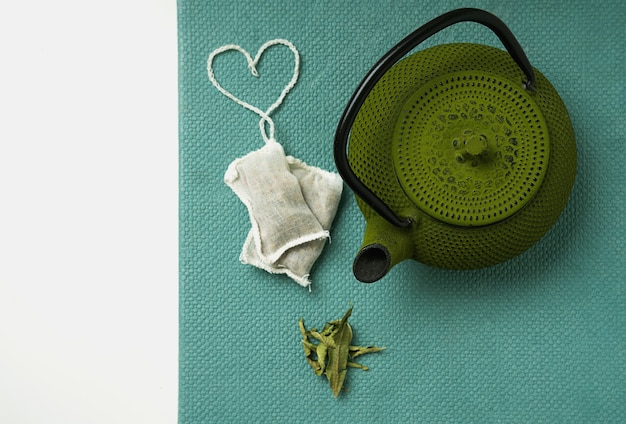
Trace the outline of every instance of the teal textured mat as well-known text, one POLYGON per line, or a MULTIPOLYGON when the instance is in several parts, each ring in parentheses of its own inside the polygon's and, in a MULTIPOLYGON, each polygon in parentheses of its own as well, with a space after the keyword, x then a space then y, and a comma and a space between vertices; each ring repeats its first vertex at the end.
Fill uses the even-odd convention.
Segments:
MULTIPOLYGON (((626 423, 626 108, 626 9, 622 2, 547 1, 508 2, 492 1, 297 2, 276 0, 219 2, 179 0, 180 102, 180 423, 302 422, 433 423, 626 423), (337 121, 355 87, 376 60, 405 35, 439 14, 458 7, 480 7, 499 16, 517 37, 532 62, 555 86, 568 107, 577 137, 579 170, 570 201, 556 226, 538 244, 519 257, 495 267, 474 271, 445 271, 408 261, 396 266, 386 278, 372 285, 357 283, 350 268, 365 224, 347 187, 331 232, 332 239, 313 269, 311 293, 289 279, 238 263, 238 256, 250 226, 246 209, 222 180, 230 161, 262 146, 257 116, 228 100, 211 85, 205 72, 208 53, 225 44, 236 43, 254 54, 263 43, 274 38, 287 38, 300 50, 302 65, 299 82, 274 114, 277 136, 287 153, 327 170, 334 170, 332 144, 337 121), (322 326, 327 320, 340 318, 352 302, 355 306, 351 321, 357 342, 387 346, 387 351, 362 357, 370 371, 349 370, 345 385, 350 389, 334 399, 326 381, 315 376, 303 356, 297 322, 303 316, 307 326, 322 326)), ((270 105, 289 77, 288 52, 275 48, 261 68, 269 77, 261 88, 253 83, 243 61, 236 57, 215 72, 223 85, 259 105, 270 105)), ((455 41, 487 44, 502 48, 494 34, 478 24, 462 23, 437 34, 422 47, 455 41)))

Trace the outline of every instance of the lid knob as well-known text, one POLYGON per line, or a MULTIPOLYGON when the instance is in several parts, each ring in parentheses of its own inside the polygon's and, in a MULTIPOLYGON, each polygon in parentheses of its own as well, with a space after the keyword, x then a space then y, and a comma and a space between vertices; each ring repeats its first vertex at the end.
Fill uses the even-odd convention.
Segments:
POLYGON ((487 139, 484 135, 480 134, 470 134, 464 141, 464 152, 472 157, 476 157, 486 153, 487 149, 487 139))

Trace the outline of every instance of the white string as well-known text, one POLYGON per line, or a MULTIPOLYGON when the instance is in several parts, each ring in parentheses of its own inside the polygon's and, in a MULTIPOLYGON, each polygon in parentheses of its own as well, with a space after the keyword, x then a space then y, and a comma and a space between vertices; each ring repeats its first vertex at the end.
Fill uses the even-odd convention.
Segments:
POLYGON ((213 51, 209 56, 207 62, 207 68, 208 78, 217 89, 223 94, 245 108, 257 114, 261 117, 259 124, 261 134, 265 142, 275 141, 274 137, 275 131, 275 125, 270 115, 283 101, 288 92, 295 86, 299 75, 300 60, 299 53, 293 44, 287 40, 283 39, 275 39, 267 42, 260 47, 254 58, 245 50, 239 46, 234 44, 225 45, 213 51), (234 50, 239 52, 244 55, 247 61, 248 67, 253 76, 260 77, 256 68, 262 55, 267 48, 277 44, 285 45, 291 50, 294 55, 294 70, 292 78, 289 82, 283 89, 277 100, 265 111, 249 103, 238 98, 221 86, 215 77, 213 69, 213 61, 216 56, 227 51, 234 50), (265 127, 266 121, 269 127, 269 136, 267 133, 265 127))

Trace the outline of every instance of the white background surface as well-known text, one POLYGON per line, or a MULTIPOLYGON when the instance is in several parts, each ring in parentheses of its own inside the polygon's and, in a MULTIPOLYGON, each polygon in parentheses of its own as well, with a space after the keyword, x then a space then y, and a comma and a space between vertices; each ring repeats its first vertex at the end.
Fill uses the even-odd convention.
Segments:
POLYGON ((178 294, 177 152, 177 37, 175 0, 112 0, 96 2, 81 0, 4 1, 0 7, 0 424, 40 423, 176 423, 177 410, 178 294))

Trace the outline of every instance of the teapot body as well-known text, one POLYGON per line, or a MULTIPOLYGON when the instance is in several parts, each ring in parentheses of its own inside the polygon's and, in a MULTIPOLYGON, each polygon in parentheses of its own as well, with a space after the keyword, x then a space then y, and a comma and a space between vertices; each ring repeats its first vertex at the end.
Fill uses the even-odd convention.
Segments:
MULTIPOLYGON (((372 279, 358 269, 375 257, 389 256, 383 262, 390 266, 409 258, 433 266, 450 269, 473 269, 494 265, 517 256, 538 241, 556 222, 567 202, 576 174, 576 148, 573 128, 565 106, 555 89, 537 69, 533 92, 518 97, 526 96, 531 104, 518 106, 531 124, 526 139, 537 138, 531 120, 536 116, 542 139, 535 143, 535 153, 527 153, 522 144, 528 141, 510 136, 517 128, 505 111, 501 114, 480 99, 472 99, 471 84, 483 84, 485 78, 493 83, 484 92, 495 97, 508 96, 507 102, 515 104, 518 93, 509 94, 519 86, 524 74, 506 51, 484 45, 460 43, 435 46, 413 54, 399 61, 383 75, 365 99, 352 125, 347 157, 354 174, 395 213, 412 223, 400 230, 383 219, 365 202, 357 196, 357 202, 367 222, 363 246, 354 263, 355 275, 362 281, 372 279), (411 155, 398 154, 399 126, 410 128, 415 124, 436 143, 458 143, 452 132, 471 134, 478 128, 490 139, 489 144, 498 149, 489 160, 494 176, 482 180, 467 173, 462 174, 464 181, 454 177, 454 166, 465 166, 471 171, 472 163, 447 165, 451 161, 487 162, 473 135, 468 136, 466 150, 459 153, 436 152, 423 163, 412 163, 411 155), (442 88, 435 96, 445 103, 445 93, 455 94, 455 81, 468 88, 466 100, 457 104, 457 113, 416 114, 418 122, 400 122, 408 119, 407 104, 415 101, 415 93, 429 85, 442 88), (388 247, 377 241, 385 233, 393 234, 393 239, 403 239, 400 248, 388 247), (508 183, 505 177, 515 171, 516 166, 524 172, 529 168, 540 167, 540 172, 519 174, 516 182, 508 183), (431 179, 437 188, 420 194, 414 185, 428 186, 421 179, 431 179), (495 176, 499 171, 504 179, 499 182, 495 176), (432 82, 439 79, 449 85, 442 89, 443 83, 432 82), (511 188, 510 184, 518 184, 521 188, 511 188)), ((421 143, 419 137, 407 143, 421 143)), ((422 99, 421 103, 429 103, 432 99, 422 99)), ((477 91, 476 97, 485 96, 477 91)))

